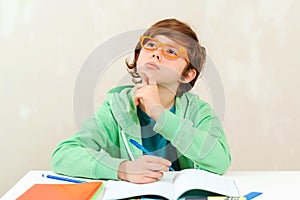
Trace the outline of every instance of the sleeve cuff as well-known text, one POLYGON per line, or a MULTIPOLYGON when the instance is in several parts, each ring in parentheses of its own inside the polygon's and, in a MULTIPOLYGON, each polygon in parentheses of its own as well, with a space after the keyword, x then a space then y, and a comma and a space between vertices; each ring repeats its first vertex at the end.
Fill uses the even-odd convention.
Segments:
POLYGON ((118 180, 118 169, 121 162, 125 161, 125 159, 113 158, 110 157, 106 158, 102 158, 101 161, 96 161, 94 172, 95 172, 95 177, 98 178, 103 179, 107 179, 118 180))

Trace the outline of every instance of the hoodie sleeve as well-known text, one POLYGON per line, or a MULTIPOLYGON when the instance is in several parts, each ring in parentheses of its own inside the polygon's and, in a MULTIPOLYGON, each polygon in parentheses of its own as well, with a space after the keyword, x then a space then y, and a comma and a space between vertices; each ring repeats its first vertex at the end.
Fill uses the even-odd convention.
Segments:
POLYGON ((88 120, 83 124, 83 128, 68 139, 59 144, 53 153, 51 163, 53 171, 57 173, 71 176, 98 179, 118 179, 118 170, 119 164, 125 159, 119 159, 119 153, 117 143, 118 127, 112 115, 109 104, 106 102, 101 105, 96 115, 92 118, 88 120), (108 149, 114 149, 116 150, 109 153, 106 150, 108 149))
POLYGON ((196 164, 197 168, 213 172, 219 174, 224 174, 231 162, 231 157, 229 147, 223 130, 217 117, 213 112, 212 108, 207 103, 199 102, 197 104, 193 104, 194 106, 188 110, 188 116, 184 117, 179 117, 167 110, 163 112, 157 121, 154 130, 159 133, 172 143, 175 148, 182 154, 196 164))

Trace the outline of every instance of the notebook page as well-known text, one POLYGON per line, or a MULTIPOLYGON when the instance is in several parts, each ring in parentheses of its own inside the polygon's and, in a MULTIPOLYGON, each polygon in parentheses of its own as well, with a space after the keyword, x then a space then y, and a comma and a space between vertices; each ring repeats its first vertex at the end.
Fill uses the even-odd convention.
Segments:
POLYGON ((103 198, 104 200, 119 199, 145 195, 157 195, 162 196, 168 199, 172 198, 174 194, 172 177, 167 175, 158 181, 153 183, 143 184, 136 184, 124 181, 107 181, 105 187, 105 193, 103 198))
POLYGON ((187 169, 176 175, 174 179, 174 190, 176 199, 178 198, 184 193, 190 190, 195 189, 199 189, 216 193, 223 195, 230 196, 239 196, 239 192, 235 184, 234 180, 233 180, 229 178, 218 175, 208 172, 202 170, 188 169, 187 169))

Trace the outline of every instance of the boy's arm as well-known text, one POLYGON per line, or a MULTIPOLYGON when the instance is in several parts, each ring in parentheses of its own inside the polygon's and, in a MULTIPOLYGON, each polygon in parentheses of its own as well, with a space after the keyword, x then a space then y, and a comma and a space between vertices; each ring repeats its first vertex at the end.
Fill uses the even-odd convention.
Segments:
POLYGON ((163 112, 157 121, 154 130, 162 135, 173 144, 179 152, 196 163, 198 168, 213 172, 219 174, 223 174, 229 166, 231 162, 231 157, 229 147, 226 138, 219 121, 216 115, 213 114, 211 107, 207 104, 198 108, 193 109, 193 110, 189 117, 191 119, 184 119, 177 116, 167 110, 163 112))
MULTIPOLYGON (((108 105, 103 104, 99 109, 98 113, 101 113, 101 120, 97 119, 98 116, 91 118, 85 122, 82 129, 70 138, 60 143, 53 153, 51 162, 52 168, 54 172, 71 176, 83 177, 97 179, 118 179, 118 168, 123 159, 114 158, 104 150, 116 144, 116 138, 113 138, 118 134, 112 134, 118 131, 108 105)), ((114 157, 117 157, 119 152, 116 146, 114 153, 115 153, 114 157)))

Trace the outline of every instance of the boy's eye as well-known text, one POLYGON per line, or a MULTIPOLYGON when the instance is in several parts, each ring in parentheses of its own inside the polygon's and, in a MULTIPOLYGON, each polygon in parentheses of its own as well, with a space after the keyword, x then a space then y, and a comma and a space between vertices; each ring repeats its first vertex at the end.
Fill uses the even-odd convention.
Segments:
POLYGON ((178 56, 178 54, 179 50, 175 48, 171 47, 166 47, 165 51, 167 51, 165 52, 173 56, 178 56))
POLYGON ((149 41, 144 45, 149 48, 153 48, 157 47, 157 43, 153 41, 149 41))

